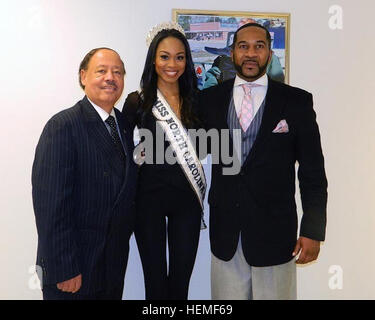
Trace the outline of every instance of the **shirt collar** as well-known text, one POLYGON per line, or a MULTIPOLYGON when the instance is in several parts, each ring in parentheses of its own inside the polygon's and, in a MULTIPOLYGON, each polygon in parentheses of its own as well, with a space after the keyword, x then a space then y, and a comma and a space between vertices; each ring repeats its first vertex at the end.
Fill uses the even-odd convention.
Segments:
POLYGON ((256 80, 252 82, 247 81, 241 78, 237 75, 236 74, 234 85, 234 87, 239 86, 246 83, 251 83, 259 85, 257 86, 262 86, 267 87, 268 85, 268 78, 267 74, 264 74, 263 76, 256 80))
POLYGON ((111 114, 117 121, 115 114, 114 108, 113 107, 110 114, 109 114, 103 109, 94 103, 87 97, 87 98, 94 108, 98 113, 102 120, 105 121, 111 114))

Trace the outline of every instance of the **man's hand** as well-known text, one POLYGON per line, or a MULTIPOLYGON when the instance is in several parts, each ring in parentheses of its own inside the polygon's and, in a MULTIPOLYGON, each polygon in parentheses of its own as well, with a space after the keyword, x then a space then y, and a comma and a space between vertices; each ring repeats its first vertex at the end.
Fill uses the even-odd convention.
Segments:
POLYGON ((296 261, 297 264, 304 264, 308 263, 317 259, 320 249, 320 241, 315 240, 304 237, 300 237, 297 241, 297 243, 293 252, 293 256, 299 255, 298 259, 296 261))
POLYGON ((65 292, 75 293, 80 289, 82 282, 82 276, 80 273, 79 275, 69 280, 64 281, 57 284, 57 288, 62 291, 65 292))

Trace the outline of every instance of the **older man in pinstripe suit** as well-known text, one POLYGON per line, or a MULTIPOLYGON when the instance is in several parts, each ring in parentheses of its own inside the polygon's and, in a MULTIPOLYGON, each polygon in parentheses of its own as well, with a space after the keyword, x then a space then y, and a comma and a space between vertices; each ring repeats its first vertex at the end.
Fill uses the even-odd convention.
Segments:
POLYGON ((86 94, 84 98, 71 108, 62 111, 51 118, 46 125, 37 146, 32 173, 32 190, 38 237, 37 264, 42 272, 38 275, 41 279, 44 299, 121 299, 129 247, 129 239, 133 229, 134 219, 134 198, 136 187, 137 168, 132 159, 133 146, 132 133, 125 118, 114 106, 123 92, 125 71, 123 61, 114 50, 107 48, 98 48, 90 51, 82 61, 79 71, 80 84, 86 94))

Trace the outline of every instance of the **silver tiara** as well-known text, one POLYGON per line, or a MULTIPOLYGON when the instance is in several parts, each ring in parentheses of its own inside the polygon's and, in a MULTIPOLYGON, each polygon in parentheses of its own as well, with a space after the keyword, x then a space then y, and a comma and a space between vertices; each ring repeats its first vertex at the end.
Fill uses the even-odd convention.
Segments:
POLYGON ((173 29, 177 30, 183 34, 185 36, 184 30, 178 23, 174 22, 163 22, 153 27, 149 32, 146 38, 146 43, 148 47, 149 47, 151 43, 154 38, 160 31, 164 30, 168 30, 173 29))

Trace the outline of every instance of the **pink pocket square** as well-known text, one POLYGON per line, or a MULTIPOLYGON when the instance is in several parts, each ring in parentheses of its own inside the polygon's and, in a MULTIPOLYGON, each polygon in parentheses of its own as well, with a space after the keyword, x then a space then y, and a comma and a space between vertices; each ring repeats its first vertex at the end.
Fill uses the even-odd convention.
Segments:
POLYGON ((278 123, 276 127, 272 132, 275 133, 285 133, 289 132, 288 124, 287 123, 285 119, 282 120, 278 123))

